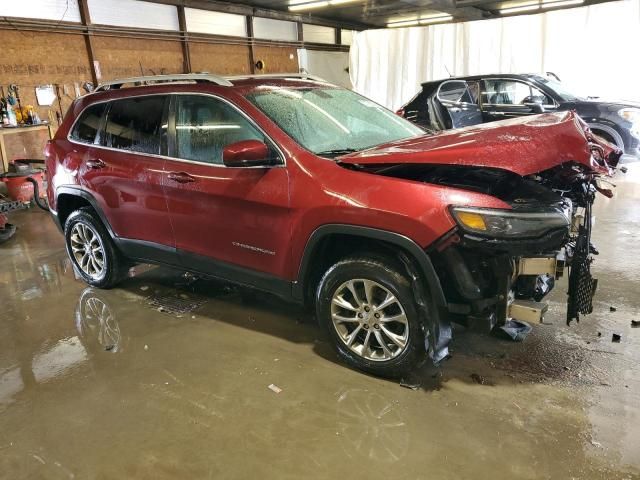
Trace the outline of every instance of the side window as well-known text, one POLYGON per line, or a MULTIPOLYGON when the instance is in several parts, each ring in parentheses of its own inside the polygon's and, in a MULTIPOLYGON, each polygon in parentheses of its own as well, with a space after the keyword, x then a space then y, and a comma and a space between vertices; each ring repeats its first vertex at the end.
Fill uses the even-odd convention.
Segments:
POLYGON ((166 142, 167 128, 162 121, 164 114, 166 96, 148 96, 150 97, 130 98, 112 101, 108 112, 104 135, 100 143, 101 145, 127 151, 159 155, 166 151, 166 142))
POLYGON ((531 89, 528 84, 513 80, 495 79, 489 79, 484 81, 486 89, 482 96, 484 103, 495 105, 522 105, 531 95, 531 89))
POLYGON ((438 91, 437 97, 441 102, 456 103, 474 103, 472 95, 466 81, 452 80, 450 81, 446 81, 442 83, 438 91))
POLYGON ((105 112, 107 104, 105 103, 93 105, 84 110, 73 129, 70 136, 73 140, 84 143, 92 144, 94 143, 101 124, 102 118, 105 112))
POLYGON ((531 96, 526 99, 526 103, 541 102, 544 106, 549 107, 554 107, 555 105, 554 100, 540 90, 534 87, 531 87, 531 96))
POLYGON ((223 148, 230 144, 246 140, 257 140, 267 143, 265 137, 245 118, 227 103, 211 97, 194 95, 178 95, 176 103, 176 148, 177 158, 222 165, 223 148))

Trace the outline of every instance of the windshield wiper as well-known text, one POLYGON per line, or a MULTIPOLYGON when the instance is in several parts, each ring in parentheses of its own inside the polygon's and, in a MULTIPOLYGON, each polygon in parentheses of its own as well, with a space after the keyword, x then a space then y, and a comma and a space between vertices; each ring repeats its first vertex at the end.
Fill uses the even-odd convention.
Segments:
POLYGON ((328 157, 332 157, 349 154, 349 153, 353 153, 358 151, 357 149, 349 148, 346 148, 342 149, 333 149, 320 152, 317 152, 316 155, 321 156, 328 157))

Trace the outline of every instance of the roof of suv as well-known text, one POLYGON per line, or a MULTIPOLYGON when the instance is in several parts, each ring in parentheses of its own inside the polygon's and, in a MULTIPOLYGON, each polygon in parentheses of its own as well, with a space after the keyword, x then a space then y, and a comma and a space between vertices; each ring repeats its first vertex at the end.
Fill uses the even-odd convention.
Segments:
POLYGON ((95 88, 94 93, 119 90, 126 85, 130 85, 134 87, 157 86, 197 83, 212 85, 231 87, 237 86, 274 85, 300 85, 301 82, 316 85, 319 83, 327 83, 326 81, 317 77, 311 75, 295 73, 249 75, 231 76, 225 77, 217 75, 200 73, 202 74, 186 74, 164 75, 125 78, 102 83, 95 88))
POLYGON ((443 82, 449 80, 480 80, 484 78, 506 78, 523 79, 521 78, 532 79, 541 78, 544 76, 541 74, 534 74, 530 73, 520 74, 506 74, 495 73, 491 74, 476 75, 466 76, 454 76, 447 78, 422 82, 422 85, 426 85, 430 84, 443 82))

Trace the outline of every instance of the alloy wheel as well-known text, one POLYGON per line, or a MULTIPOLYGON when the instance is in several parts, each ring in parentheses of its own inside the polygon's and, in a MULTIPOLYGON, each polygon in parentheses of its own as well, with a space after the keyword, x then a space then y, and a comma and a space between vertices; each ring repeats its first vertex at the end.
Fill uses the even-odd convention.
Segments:
POLYGON ((333 326, 343 344, 359 356, 371 361, 387 361, 400 355, 407 347, 409 335, 409 324, 405 310, 395 295, 389 290, 375 281, 367 279, 353 279, 343 283, 337 288, 331 300, 331 317, 333 326))
POLYGON ((96 231, 89 225, 78 221, 72 228, 70 238, 70 245, 73 257, 76 263, 83 272, 92 279, 99 279, 105 271, 105 251, 101 240, 96 231))

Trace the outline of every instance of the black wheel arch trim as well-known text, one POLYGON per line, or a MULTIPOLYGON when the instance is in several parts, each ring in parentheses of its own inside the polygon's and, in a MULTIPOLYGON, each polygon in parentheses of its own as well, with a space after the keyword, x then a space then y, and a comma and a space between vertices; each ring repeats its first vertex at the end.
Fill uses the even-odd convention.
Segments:
POLYGON ((64 226, 60 220, 60 207, 58 203, 58 200, 61 194, 66 194, 80 197, 88 202, 98 215, 100 220, 103 224, 112 238, 112 239, 116 240, 117 238, 108 220, 104 214, 93 194, 78 186, 61 186, 56 189, 56 207, 57 209, 56 216, 61 227, 64 231, 64 226))
POLYGON ((297 280, 292 285, 292 297, 299 301, 304 301, 305 280, 310 270, 316 250, 321 240, 329 236, 336 234, 348 235, 381 241, 401 248, 397 255, 404 265, 411 278, 415 299, 418 306, 425 331, 425 346, 431 359, 436 364, 448 357, 448 344, 451 339, 451 328, 448 312, 448 306, 440 280, 427 252, 408 237, 398 233, 374 228, 344 224, 328 224, 319 227, 313 232, 307 241, 298 272, 297 280), (431 302, 426 299, 427 294, 430 298, 431 302))
POLYGON ((306 244, 298 271, 297 279, 294 284, 293 298, 302 298, 305 280, 310 270, 316 248, 322 240, 328 236, 339 234, 363 237, 388 243, 401 247, 408 253, 417 264, 420 272, 428 283, 435 300, 438 305, 446 306, 447 302, 438 276, 428 255, 421 247, 408 237, 398 233, 369 227, 345 224, 325 224, 313 231, 306 244))

